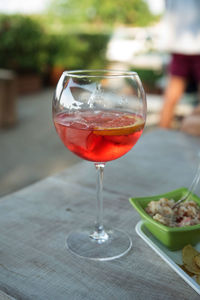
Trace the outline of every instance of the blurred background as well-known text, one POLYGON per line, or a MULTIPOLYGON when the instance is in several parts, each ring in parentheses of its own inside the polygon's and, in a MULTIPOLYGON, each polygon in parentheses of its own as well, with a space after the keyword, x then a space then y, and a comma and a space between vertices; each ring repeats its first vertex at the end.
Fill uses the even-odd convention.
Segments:
MULTIPOLYGON (((0 161, 0 196, 10 193, 79 162, 79 158, 70 153, 62 144, 54 129, 51 116, 51 103, 56 84, 63 70, 104 68, 133 70, 137 71, 142 81, 147 94, 148 108, 148 115, 146 131, 155 129, 158 125, 160 111, 163 99, 163 92, 167 79, 166 69, 169 61, 169 54, 162 49, 162 17, 165 9, 163 0, 122 0, 86 0, 82 1, 74 0, 36 0, 32 1, 20 0, 8 0, 0 2, 0 161)), ((177 106, 173 128, 178 129, 180 119, 190 113, 195 99, 193 91, 185 92, 183 97, 177 106)))

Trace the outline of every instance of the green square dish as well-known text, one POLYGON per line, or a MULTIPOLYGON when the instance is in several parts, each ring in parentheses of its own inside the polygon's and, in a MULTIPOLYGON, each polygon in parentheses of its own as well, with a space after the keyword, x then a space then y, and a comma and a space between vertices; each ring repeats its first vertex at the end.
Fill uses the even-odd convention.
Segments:
MULTIPOLYGON (((150 232, 164 245, 171 250, 177 250, 182 249, 185 245, 189 244, 194 245, 200 241, 200 224, 191 226, 177 227, 169 227, 162 224, 156 221, 150 216, 146 213, 145 209, 149 202, 158 200, 163 197, 177 201, 183 196, 187 193, 188 189, 186 188, 181 188, 176 190, 168 192, 169 193, 149 197, 135 198, 130 198, 129 200, 132 205, 137 211, 140 215, 145 225, 150 232)), ((190 198, 190 199, 196 202, 200 205, 200 198, 193 193, 190 198)))

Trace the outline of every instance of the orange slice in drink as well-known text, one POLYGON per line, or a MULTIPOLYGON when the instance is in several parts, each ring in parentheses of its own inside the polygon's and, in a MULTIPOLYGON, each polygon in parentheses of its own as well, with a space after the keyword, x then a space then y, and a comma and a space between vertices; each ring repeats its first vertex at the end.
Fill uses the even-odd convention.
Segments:
POLYGON ((133 120, 129 122, 132 123, 132 124, 126 125, 123 126, 124 125, 120 124, 122 122, 119 122, 119 125, 123 125, 122 126, 116 127, 112 127, 106 128, 108 127, 104 127, 98 126, 100 127, 95 127, 95 130, 92 132, 96 135, 109 136, 107 135, 113 136, 126 135, 132 134, 132 133, 140 130, 143 129, 144 125, 144 121, 140 118, 135 119, 133 124, 133 122, 133 120))

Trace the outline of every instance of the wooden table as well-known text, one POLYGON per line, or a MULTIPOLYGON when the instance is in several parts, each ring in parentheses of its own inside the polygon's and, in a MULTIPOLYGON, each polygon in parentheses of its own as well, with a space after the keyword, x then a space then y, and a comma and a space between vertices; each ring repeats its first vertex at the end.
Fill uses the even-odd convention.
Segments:
POLYGON ((135 226, 140 219, 139 215, 131 206, 128 200, 129 196, 143 196, 161 193, 183 186, 189 186, 197 164, 197 153, 200 148, 200 140, 178 132, 155 130, 143 135, 138 143, 130 153, 124 157, 106 165, 104 181, 104 202, 105 222, 126 231, 132 237, 133 247, 127 255, 117 260, 106 262, 96 262, 78 258, 65 249, 66 236, 68 232, 89 223, 93 224, 95 216, 95 170, 92 164, 88 162, 83 162, 61 173, 46 179, 8 196, 1 198, 0 205, 0 299, 18 299, 22 300, 37 299, 47 300, 76 299, 95 299, 99 300, 112 299, 188 299, 199 299, 199 295, 178 276, 135 232, 135 226))

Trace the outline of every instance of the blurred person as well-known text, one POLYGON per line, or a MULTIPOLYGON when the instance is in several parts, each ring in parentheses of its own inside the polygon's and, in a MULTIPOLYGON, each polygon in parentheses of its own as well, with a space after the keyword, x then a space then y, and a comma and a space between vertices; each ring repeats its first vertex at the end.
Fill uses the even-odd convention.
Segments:
POLYGON ((160 126, 166 128, 170 128, 173 119, 175 107, 185 91, 188 83, 191 82, 195 82, 199 87, 200 79, 200 4, 200 0, 165 0, 165 4, 166 8, 164 18, 163 20, 165 25, 164 38, 164 48, 168 50, 171 55, 171 61, 169 67, 169 80, 164 95, 164 103, 161 111, 160 126))

